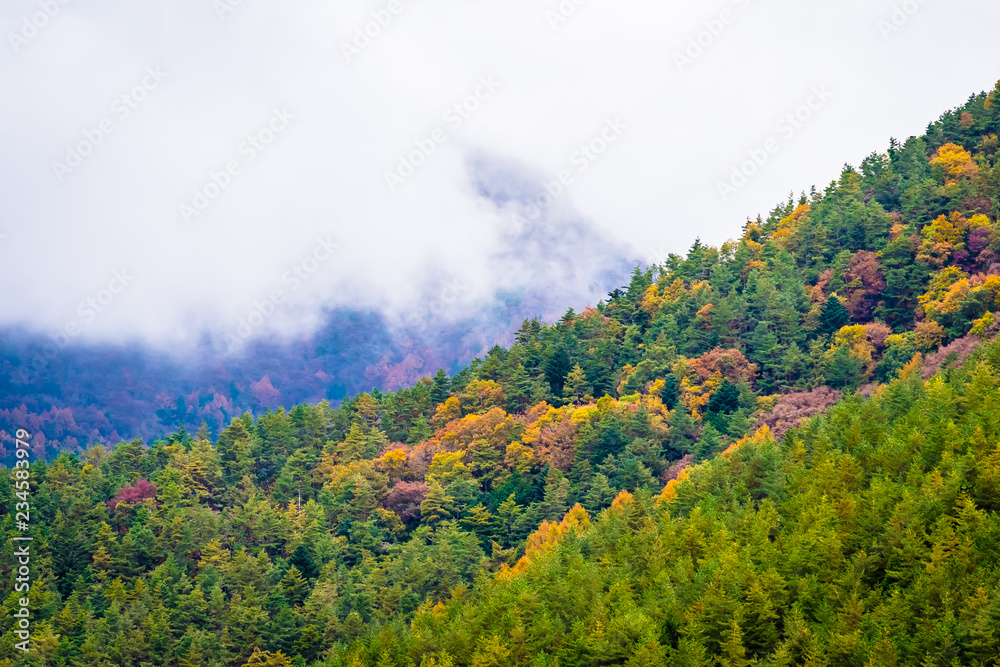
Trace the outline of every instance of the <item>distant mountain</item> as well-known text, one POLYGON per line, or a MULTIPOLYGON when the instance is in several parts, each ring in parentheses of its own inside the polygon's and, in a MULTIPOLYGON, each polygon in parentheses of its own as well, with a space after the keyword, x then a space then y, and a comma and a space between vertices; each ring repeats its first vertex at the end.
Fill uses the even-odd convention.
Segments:
POLYGON ((509 345, 523 320, 536 317, 550 320, 561 316, 569 303, 582 307, 622 284, 637 261, 626 258, 626 252, 573 213, 566 202, 528 210, 545 192, 541 184, 525 176, 521 166, 481 155, 469 163, 470 178, 478 195, 498 208, 509 225, 491 260, 498 288, 492 300, 478 304, 461 316, 439 314, 463 287, 459 284, 429 287, 421 309, 401 314, 340 308, 326 309, 324 324, 318 331, 290 342, 256 335, 235 351, 226 341, 206 336, 203 345, 181 356, 139 343, 128 345, 93 344, 59 347, 46 335, 20 328, 0 329, 0 444, 19 427, 37 432, 36 445, 51 456, 62 450, 76 451, 96 443, 112 444, 135 438, 152 439, 184 428, 190 431, 205 423, 213 434, 246 411, 258 414, 274 407, 339 400, 374 388, 389 391, 408 386, 442 368, 451 374, 495 345, 509 345))

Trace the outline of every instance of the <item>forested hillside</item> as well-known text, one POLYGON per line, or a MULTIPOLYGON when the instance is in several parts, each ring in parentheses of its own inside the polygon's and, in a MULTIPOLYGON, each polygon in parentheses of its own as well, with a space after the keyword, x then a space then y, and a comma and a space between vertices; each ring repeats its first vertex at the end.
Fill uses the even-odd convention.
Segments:
POLYGON ((4 534, 0 666, 20 665, 477 665, 999 665, 1000 648, 1000 343, 989 343, 1000 329, 1000 83, 929 126, 926 134, 867 157, 823 190, 792 197, 717 249, 695 241, 687 255, 634 275, 603 302, 553 323, 525 320, 510 348, 496 347, 450 378, 444 371, 397 392, 358 394, 334 407, 325 402, 237 418, 216 437, 206 428, 144 445, 140 440, 32 462, 32 653, 14 650, 12 581, 15 491, 9 469, 0 470, 0 510, 4 534))
MULTIPOLYGON (((617 243, 586 223, 560 219, 502 235, 494 249, 506 271, 521 277, 524 286, 496 285, 488 295, 474 296, 470 281, 460 275, 446 279, 429 270, 426 284, 419 286, 420 297, 389 312, 372 305, 330 306, 317 318, 318 328, 301 330, 298 312, 290 305, 268 322, 288 321, 296 336, 278 337, 270 329, 233 321, 225 337, 218 331, 200 331, 198 345, 155 346, 135 341, 128 344, 84 343, 83 339, 0 327, 0 463, 13 461, 13 433, 23 427, 33 432, 33 448, 39 458, 55 458, 61 451, 80 452, 94 443, 110 447, 125 439, 141 437, 150 442, 182 427, 194 433, 203 422, 214 436, 247 410, 257 414, 279 407, 328 400, 334 403, 376 387, 387 392, 410 386, 442 366, 453 374, 497 343, 510 343, 524 317, 557 318, 569 304, 590 304, 620 282, 636 262, 617 243)), ((483 197, 510 196, 484 191, 483 197)))

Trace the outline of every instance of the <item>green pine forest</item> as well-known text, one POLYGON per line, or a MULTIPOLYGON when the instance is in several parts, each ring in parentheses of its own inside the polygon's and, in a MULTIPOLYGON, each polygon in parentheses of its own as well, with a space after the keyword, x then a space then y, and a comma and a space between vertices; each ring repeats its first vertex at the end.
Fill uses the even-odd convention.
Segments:
POLYGON ((603 302, 555 322, 525 321, 510 348, 496 347, 450 378, 442 371, 407 389, 242 416, 214 437, 205 429, 147 443, 138 440, 32 463, 32 649, 25 654, 14 647, 15 497, 12 470, 0 468, 0 601, 0 667, 53 666, 569 667, 586 665, 769 666, 1000 666, 1000 344, 1000 83, 929 125, 925 133, 847 166, 827 188, 797 195, 733 232, 739 238, 714 248, 695 241, 687 254, 634 274, 603 302))

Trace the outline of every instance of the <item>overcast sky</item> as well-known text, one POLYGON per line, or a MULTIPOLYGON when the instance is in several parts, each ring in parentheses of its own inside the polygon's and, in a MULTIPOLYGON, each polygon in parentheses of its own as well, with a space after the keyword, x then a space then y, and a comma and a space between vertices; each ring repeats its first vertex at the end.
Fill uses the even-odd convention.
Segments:
MULTIPOLYGON (((566 238, 557 255, 653 261, 688 248, 696 235, 713 245, 737 235, 746 217, 766 213, 789 193, 832 181, 843 166, 908 136, 1000 78, 995 44, 1000 5, 982 0, 843 0, 837 3, 790 0, 669 1, 635 0, 372 0, 273 2, 262 0, 178 0, 160 3, 6 0, 2 9, 0 155, 0 324, 22 324, 49 334, 71 327, 79 340, 142 338, 176 346, 207 330, 220 335, 273 295, 281 302, 264 328, 307 330, 324 306, 374 306, 394 314, 454 300, 448 286, 470 304, 500 289, 516 289, 537 277, 525 266, 545 255, 518 256, 518 244, 534 226, 570 221, 589 232, 566 238), (753 174, 723 194, 718 185, 754 155, 753 174)), ((566 293, 584 288, 591 259, 582 260, 566 293)))

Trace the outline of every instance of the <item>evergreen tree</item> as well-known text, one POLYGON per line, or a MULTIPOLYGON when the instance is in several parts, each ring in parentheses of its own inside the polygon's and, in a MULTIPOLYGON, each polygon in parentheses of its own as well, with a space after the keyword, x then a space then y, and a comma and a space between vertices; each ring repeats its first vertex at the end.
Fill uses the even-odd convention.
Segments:
POLYGON ((668 374, 664 379, 664 386, 660 393, 660 396, 665 406, 671 410, 675 408, 679 397, 680 388, 678 378, 672 374, 668 374))
POLYGON ((831 334, 835 333, 848 324, 850 320, 850 314, 836 295, 830 295, 822 307, 820 315, 820 324, 817 331, 822 334, 831 334))
POLYGON ((570 358, 568 353, 565 349, 560 348, 549 358, 545 365, 545 377, 554 396, 561 396, 563 392, 564 382, 567 375, 572 369, 570 358))
POLYGON ((407 437, 407 444, 417 444, 428 440, 433 436, 433 431, 430 426, 427 419, 424 415, 421 415, 414 420, 407 437))
POLYGON ((563 396, 567 399, 572 401, 575 405, 579 405, 585 396, 587 396, 592 389, 587 384, 587 380, 583 370, 579 364, 575 364, 572 369, 566 377, 563 390, 563 396))
POLYGON ((434 404, 442 403, 449 397, 450 382, 443 368, 440 368, 433 379, 433 386, 431 392, 431 399, 434 404))
POLYGON ((444 520, 452 518, 455 514, 454 498, 448 495, 438 482, 432 481, 429 485, 427 494, 420 506, 422 523, 429 526, 435 526, 444 520))
POLYGON ((508 385, 506 410, 511 413, 522 413, 532 402, 533 387, 534 381, 524 368, 523 364, 517 364, 514 368, 508 385))
POLYGON ((712 395, 707 405, 707 409, 712 412, 727 414, 735 411, 739 408, 740 390, 726 378, 720 386, 712 395))

